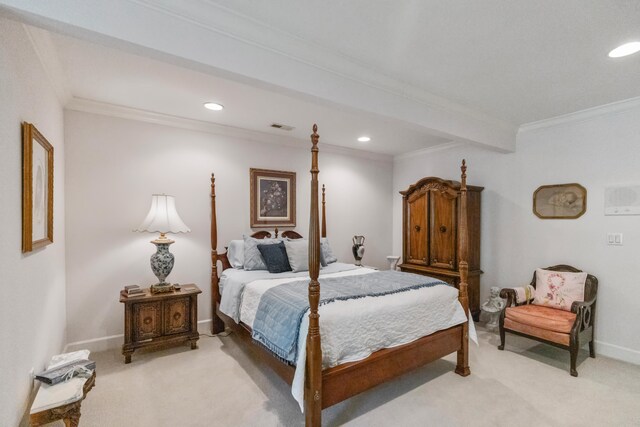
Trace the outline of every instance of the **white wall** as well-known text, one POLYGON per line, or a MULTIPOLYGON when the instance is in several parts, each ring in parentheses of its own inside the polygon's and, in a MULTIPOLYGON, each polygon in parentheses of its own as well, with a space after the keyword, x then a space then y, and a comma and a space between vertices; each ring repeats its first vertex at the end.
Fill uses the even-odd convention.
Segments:
MULTIPOLYGON (((249 232, 249 171, 250 167, 292 171, 297 172, 297 231, 308 236, 310 142, 301 144, 301 148, 262 143, 154 124, 68 110, 65 115, 67 162, 67 219, 68 335, 70 343, 123 334, 123 308, 118 301, 119 291, 126 284, 151 285, 155 280, 149 266, 149 258, 156 248, 148 242, 156 236, 131 232, 147 214, 152 193, 166 193, 176 196, 178 212, 192 231, 188 234, 175 235, 171 250, 177 259, 169 280, 180 283, 194 282, 203 289, 199 302, 199 319, 210 319, 210 173, 216 174, 218 229, 218 249, 222 251, 229 241, 249 232)), ((355 233, 367 236, 365 262, 384 268, 391 243, 391 199, 392 159, 375 160, 323 150, 322 137, 320 143, 320 182, 327 185, 328 236, 340 260, 352 261, 351 238, 355 233)), ((122 337, 113 337, 106 345, 122 344, 122 337)))
POLYGON ((519 134, 516 153, 500 154, 469 146, 462 146, 394 159, 393 246, 395 253, 401 253, 401 198, 397 192, 422 177, 430 175, 459 180, 459 164, 463 157, 467 159, 469 184, 484 186, 482 205, 482 282, 481 296, 485 299, 491 286, 506 287, 528 283, 535 268, 564 263, 578 267, 597 276, 600 282, 596 326, 597 352, 640 364, 640 336, 637 332, 636 316, 640 309, 640 298, 636 298, 639 279, 637 273, 638 255, 640 248, 640 216, 616 217, 604 216, 604 187, 610 185, 640 182, 640 107, 615 114, 604 114, 587 120, 570 122, 519 134), (581 183, 588 191, 586 214, 575 220, 540 220, 532 212, 532 194, 540 184, 581 183), (624 232, 624 247, 606 246, 606 232, 624 232))
POLYGON ((30 374, 30 369, 41 370, 52 355, 61 352, 65 338, 65 302, 64 155, 63 110, 49 86, 47 78, 22 25, 0 18, 0 195, 0 222, 3 226, 0 241, 0 273, 3 291, 3 302, 0 316, 0 426, 17 426, 26 409, 33 383, 30 374), (27 255, 21 254, 22 202, 22 148, 21 121, 32 122, 54 147, 54 243, 27 255))

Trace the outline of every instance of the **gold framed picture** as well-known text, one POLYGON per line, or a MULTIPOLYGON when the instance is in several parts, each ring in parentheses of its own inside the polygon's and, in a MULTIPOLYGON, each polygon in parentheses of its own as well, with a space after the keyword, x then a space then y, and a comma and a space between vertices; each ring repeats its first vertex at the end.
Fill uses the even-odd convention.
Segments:
POLYGON ((22 122, 23 144, 23 203, 22 252, 26 253, 47 245, 53 242, 53 178, 54 156, 53 147, 32 123, 22 122))
POLYGON ((279 171, 250 168, 250 202, 251 228, 256 228, 277 226, 286 227, 296 227, 296 172, 290 172, 279 171))
POLYGON ((579 184, 575 183, 569 184, 545 185, 538 188, 533 195, 533 211, 535 215, 542 219, 575 219, 580 217, 586 212, 587 200, 587 192, 585 188, 579 184))

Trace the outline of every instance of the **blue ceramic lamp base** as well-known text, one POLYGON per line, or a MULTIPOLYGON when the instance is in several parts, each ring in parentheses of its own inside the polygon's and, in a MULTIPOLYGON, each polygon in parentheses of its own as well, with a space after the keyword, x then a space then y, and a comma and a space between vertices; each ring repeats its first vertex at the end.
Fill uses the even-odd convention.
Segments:
POLYGON ((174 241, 169 239, 163 234, 157 239, 150 242, 156 245, 157 251, 150 258, 150 263, 152 271, 157 278, 159 282, 151 286, 151 292, 154 293, 170 292, 174 289, 171 283, 166 282, 166 278, 172 270, 174 265, 174 255, 169 252, 169 247, 174 241))

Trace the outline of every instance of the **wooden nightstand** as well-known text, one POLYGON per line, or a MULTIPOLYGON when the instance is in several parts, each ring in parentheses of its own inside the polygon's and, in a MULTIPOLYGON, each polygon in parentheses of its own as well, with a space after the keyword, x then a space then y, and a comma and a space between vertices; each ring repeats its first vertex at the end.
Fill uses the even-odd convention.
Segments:
POLYGON ((124 329, 125 341, 122 348, 122 353, 125 357, 125 363, 130 363, 132 354, 136 349, 148 347, 162 347, 175 344, 190 342, 192 349, 196 349, 199 336, 197 325, 197 297, 202 291, 194 284, 182 285, 182 290, 156 294, 151 294, 149 289, 144 289, 144 296, 128 297, 122 291, 120 295, 120 302, 125 304, 124 329))

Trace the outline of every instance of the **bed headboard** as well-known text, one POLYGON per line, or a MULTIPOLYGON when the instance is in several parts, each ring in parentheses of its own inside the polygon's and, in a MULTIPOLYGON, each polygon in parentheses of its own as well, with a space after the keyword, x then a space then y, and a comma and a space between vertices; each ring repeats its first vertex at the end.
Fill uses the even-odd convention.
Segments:
MULTIPOLYGON (((211 259, 212 263, 211 272, 211 297, 213 314, 215 310, 216 302, 220 302, 219 280, 218 273, 218 262, 221 266, 220 272, 232 267, 229 261, 226 250, 222 253, 218 253, 217 248, 217 226, 216 203, 215 180, 215 176, 212 172, 211 177, 211 259)), ((282 238, 295 239, 300 239, 304 236, 293 230, 284 230, 281 234, 276 226, 273 234, 266 230, 261 230, 253 233, 251 237, 258 239, 270 238, 275 235, 278 239, 279 233, 282 238)), ((322 237, 326 237, 326 210, 325 187, 323 184, 322 189, 322 237)), ((221 321, 217 320, 217 316, 212 316, 214 319, 213 329, 224 327, 221 321), (216 325, 217 321, 221 322, 216 325)))
MULTIPOLYGON (((286 230, 280 234, 280 238, 296 239, 300 239, 304 237, 293 230, 286 230)), ((257 239, 267 239, 273 236, 271 232, 265 230, 261 230, 252 234, 251 237, 257 239)), ((277 227, 274 228, 275 239, 279 237, 279 231, 277 227)))

